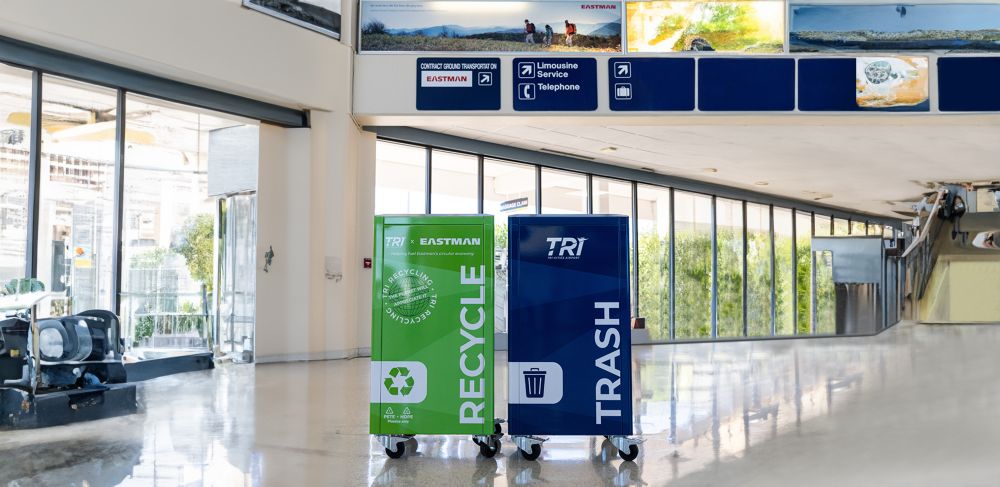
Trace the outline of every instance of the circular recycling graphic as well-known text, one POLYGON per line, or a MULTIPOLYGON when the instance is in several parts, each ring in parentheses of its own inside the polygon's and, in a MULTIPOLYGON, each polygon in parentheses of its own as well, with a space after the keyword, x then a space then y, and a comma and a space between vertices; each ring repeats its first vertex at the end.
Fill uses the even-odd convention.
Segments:
POLYGON ((389 376, 384 379, 384 385, 389 394, 396 396, 408 396, 413 389, 414 385, 414 380, 409 371, 406 367, 394 367, 389 372, 389 376))
POLYGON ((384 285, 382 294, 385 313, 389 318, 402 324, 418 324, 429 318, 437 303, 437 296, 433 281, 426 274, 415 269, 405 269, 395 272, 384 285))

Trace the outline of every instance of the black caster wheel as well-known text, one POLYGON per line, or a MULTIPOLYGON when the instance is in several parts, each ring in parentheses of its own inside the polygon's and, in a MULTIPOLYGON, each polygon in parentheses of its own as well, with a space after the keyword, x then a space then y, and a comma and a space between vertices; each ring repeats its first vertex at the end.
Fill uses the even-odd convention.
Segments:
POLYGON ((486 442, 479 443, 480 453, 484 458, 492 458, 500 451, 501 447, 500 441, 492 439, 486 442))
POLYGON ((630 445, 628 452, 623 451, 619 449, 619 456, 625 461, 629 461, 629 462, 633 461, 638 457, 639 451, 639 447, 636 445, 630 445))
POLYGON ((503 435, 503 429, 501 424, 499 423, 495 423, 494 434, 497 435, 503 435))
POLYGON ((396 459, 401 458, 405 453, 405 444, 402 442, 398 442, 396 445, 396 449, 392 450, 388 448, 385 449, 386 454, 391 458, 396 459))
POLYGON ((540 457, 542 448, 540 444, 535 444, 531 446, 531 451, 530 453, 524 450, 519 449, 522 456, 525 460, 533 461, 538 459, 540 457))

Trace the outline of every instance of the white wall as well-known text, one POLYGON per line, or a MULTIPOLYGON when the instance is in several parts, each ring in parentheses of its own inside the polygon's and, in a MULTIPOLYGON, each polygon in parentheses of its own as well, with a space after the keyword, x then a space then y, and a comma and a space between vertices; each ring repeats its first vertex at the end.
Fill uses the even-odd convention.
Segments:
POLYGON ((311 129, 261 128, 258 195, 257 360, 272 361, 351 357, 367 351, 370 343, 371 270, 362 270, 362 257, 371 257, 372 194, 374 183, 374 136, 360 131, 351 115, 352 31, 354 2, 343 2, 343 42, 242 7, 239 0, 4 0, 0 9, 0 35, 176 80, 282 105, 311 110, 311 129), (325 278, 325 262, 329 256, 340 260, 344 279, 339 282, 325 278), (271 247, 276 255, 268 273, 263 272, 264 254, 271 247))
MULTIPOLYGON (((29 42, 161 76, 284 105, 347 112, 350 108, 350 45, 241 6, 240 0, 4 0, 0 9, 0 34, 29 42)), ((349 30, 354 2, 344 1, 343 25, 347 28, 342 38, 349 42, 353 35, 349 30)))

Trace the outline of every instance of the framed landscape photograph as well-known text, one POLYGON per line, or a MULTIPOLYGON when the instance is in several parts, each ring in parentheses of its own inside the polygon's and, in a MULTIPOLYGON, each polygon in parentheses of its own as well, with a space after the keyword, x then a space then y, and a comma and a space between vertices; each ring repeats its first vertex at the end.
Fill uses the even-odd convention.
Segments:
POLYGON ((505 0, 468 1, 432 0, 363 0, 361 4, 360 47, 361 52, 407 52, 428 51, 557 53, 562 52, 622 52, 622 3, 615 0, 545 0, 527 1, 505 0))
POLYGON ((242 0, 243 6, 275 17, 300 26, 340 40, 341 22, 340 8, 342 0, 311 0, 307 1, 295 0, 242 0))

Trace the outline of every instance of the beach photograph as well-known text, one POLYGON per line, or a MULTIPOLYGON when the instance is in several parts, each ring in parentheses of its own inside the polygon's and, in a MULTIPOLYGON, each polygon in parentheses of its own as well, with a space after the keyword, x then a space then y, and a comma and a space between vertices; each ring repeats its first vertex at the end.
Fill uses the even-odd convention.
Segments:
POLYGON ((361 2, 360 43, 362 52, 393 51, 529 52, 622 52, 621 3, 617 1, 493 1, 489 2, 451 1, 374 1, 361 2))
POLYGON ((887 4, 865 5, 861 4, 841 5, 791 3, 790 8, 790 48, 792 52, 925 50, 934 51, 1000 52, 1000 4, 959 3, 955 4, 887 4))

